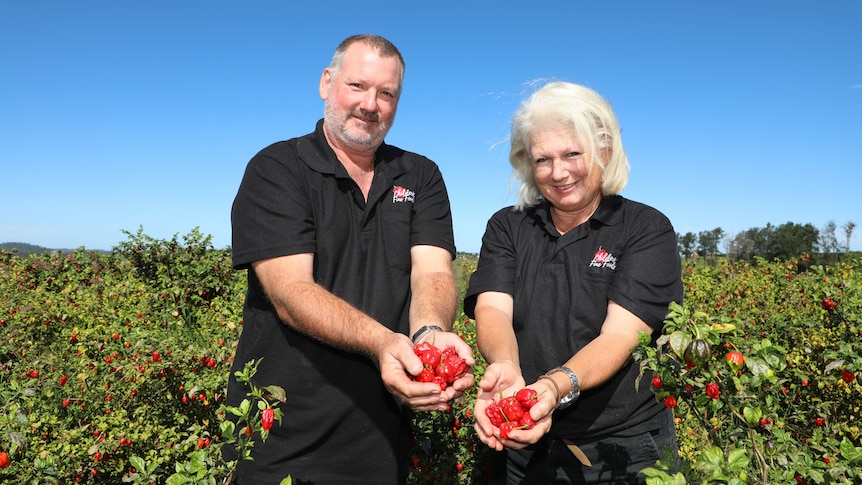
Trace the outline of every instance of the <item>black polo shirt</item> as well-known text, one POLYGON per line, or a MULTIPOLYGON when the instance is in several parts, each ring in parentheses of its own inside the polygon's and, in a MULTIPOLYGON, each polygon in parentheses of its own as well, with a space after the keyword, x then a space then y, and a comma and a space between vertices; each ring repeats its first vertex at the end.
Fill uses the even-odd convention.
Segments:
POLYGON ((254 381, 260 385, 280 384, 287 392, 287 403, 281 406, 287 416, 281 428, 274 426, 272 438, 254 447, 254 462, 241 464, 243 482, 278 483, 287 469, 296 478, 323 483, 339 483, 347 477, 374 483, 394 483, 399 466, 406 465, 407 431, 400 408, 385 389, 374 361, 364 356, 340 351, 300 334, 280 321, 249 264, 255 261, 291 254, 314 253, 314 281, 396 332, 409 332, 411 246, 434 245, 455 252, 448 195, 438 167, 425 157, 384 144, 378 149, 374 177, 367 201, 325 140, 321 119, 314 133, 274 144, 260 151, 249 163, 232 209, 234 268, 247 269, 249 286, 244 307, 244 325, 229 382, 228 403, 236 406, 246 393, 235 381, 233 373, 251 359, 263 359, 254 381))
MULTIPOLYGON (((518 341, 523 376, 529 384, 550 369, 561 365, 599 334, 607 312, 608 301, 613 300, 639 317, 656 330, 661 330, 671 301, 682 302, 683 290, 676 236, 670 221, 656 209, 618 196, 604 197, 592 219, 561 236, 551 220, 547 201, 518 213, 507 207, 493 215, 487 225, 476 272, 472 275, 465 302, 465 313, 473 318, 477 295, 487 291, 509 293, 514 299, 514 327, 518 341)), ((579 400, 568 408, 556 412, 550 435, 572 439, 591 439, 613 434, 634 434, 659 427, 658 415, 663 409, 649 388, 650 376, 645 376, 637 392, 635 386, 639 370, 635 363, 626 367, 601 387, 583 392, 579 400)))

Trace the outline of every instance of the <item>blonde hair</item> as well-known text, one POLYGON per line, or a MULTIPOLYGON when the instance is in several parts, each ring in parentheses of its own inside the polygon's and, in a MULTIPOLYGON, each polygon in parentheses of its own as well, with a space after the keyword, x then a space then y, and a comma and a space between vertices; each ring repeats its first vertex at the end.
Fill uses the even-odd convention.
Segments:
POLYGON ((584 86, 568 82, 556 81, 544 85, 523 102, 512 118, 509 160, 515 171, 514 175, 521 181, 515 207, 517 211, 538 204, 540 195, 535 183, 529 144, 532 132, 550 127, 561 127, 572 130, 574 135, 590 154, 593 165, 601 170, 601 195, 614 195, 620 193, 627 183, 630 167, 622 144, 619 123, 608 101, 594 91, 584 86))

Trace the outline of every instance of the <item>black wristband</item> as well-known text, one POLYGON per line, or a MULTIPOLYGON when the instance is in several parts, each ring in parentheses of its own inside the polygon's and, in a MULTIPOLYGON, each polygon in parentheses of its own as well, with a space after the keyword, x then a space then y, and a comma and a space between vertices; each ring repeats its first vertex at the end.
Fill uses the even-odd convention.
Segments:
POLYGON ((444 329, 439 326, 435 325, 426 325, 417 330, 413 335, 411 339, 414 344, 422 337, 427 333, 431 331, 444 331, 444 329))

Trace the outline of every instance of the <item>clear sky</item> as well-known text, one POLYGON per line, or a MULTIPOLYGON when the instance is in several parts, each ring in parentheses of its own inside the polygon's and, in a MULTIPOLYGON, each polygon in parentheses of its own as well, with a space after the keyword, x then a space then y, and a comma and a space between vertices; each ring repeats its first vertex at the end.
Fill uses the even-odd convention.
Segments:
POLYGON ((839 227, 853 221, 858 225, 850 248, 862 251, 862 4, 859 0, 599 1, 437 1, 321 2, 192 0, 186 1, 7 1, 0 3, 0 242, 24 242, 52 248, 110 249, 143 226, 146 235, 165 240, 199 227, 219 249, 230 245, 230 208, 248 159, 269 143, 309 133, 324 111, 317 92, 319 77, 338 43, 349 34, 378 32, 398 45, 407 62, 404 92, 387 142, 427 156, 439 163, 450 193, 458 250, 478 253, 487 219, 498 209, 514 202, 507 138, 511 114, 537 83, 552 79, 586 84, 610 99, 623 126, 623 140, 633 169, 623 196, 652 205, 668 215, 679 234, 722 228, 727 234, 790 222, 822 228, 831 220, 839 227))

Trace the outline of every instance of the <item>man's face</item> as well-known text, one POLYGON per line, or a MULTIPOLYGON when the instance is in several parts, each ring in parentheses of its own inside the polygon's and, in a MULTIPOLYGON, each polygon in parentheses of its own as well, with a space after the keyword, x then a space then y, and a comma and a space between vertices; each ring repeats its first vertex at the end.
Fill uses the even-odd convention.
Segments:
POLYGON ((383 141, 394 121, 400 92, 400 83, 402 76, 402 67, 397 57, 380 58, 377 52, 364 43, 358 42, 348 48, 341 69, 336 73, 334 79, 328 68, 324 70, 320 84, 320 97, 325 100, 324 128, 330 142, 343 150, 368 153, 375 151, 383 141))

